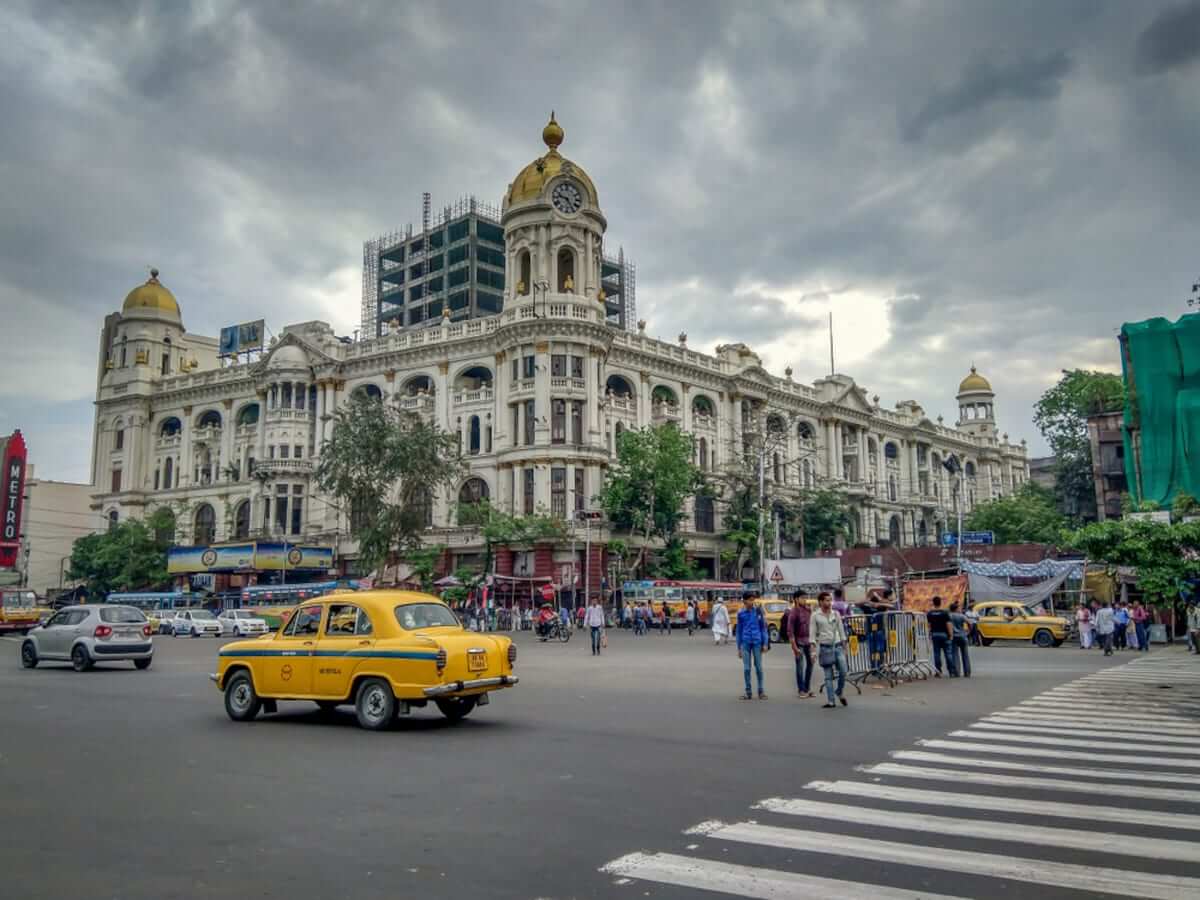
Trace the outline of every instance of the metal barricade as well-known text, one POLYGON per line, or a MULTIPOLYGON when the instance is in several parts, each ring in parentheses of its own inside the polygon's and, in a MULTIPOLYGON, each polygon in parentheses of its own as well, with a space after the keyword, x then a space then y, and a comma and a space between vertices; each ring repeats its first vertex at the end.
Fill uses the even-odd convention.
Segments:
MULTIPOLYGON (((879 637, 872 639, 872 615, 849 615, 842 617, 847 636, 846 654, 848 671, 846 680, 861 694, 861 685, 873 677, 894 685, 893 679, 882 665, 878 653, 872 654, 873 639, 877 648, 879 637)), ((814 653, 819 658, 819 647, 814 647, 814 653)))
POLYGON ((928 619, 923 615, 914 613, 914 664, 920 668, 925 678, 933 672, 932 659, 932 643, 928 626, 928 619))
POLYGON ((931 672, 928 652, 921 653, 923 639, 925 648, 929 647, 927 622, 924 616, 910 611, 896 611, 883 614, 887 648, 885 666, 894 679, 925 679, 931 672))

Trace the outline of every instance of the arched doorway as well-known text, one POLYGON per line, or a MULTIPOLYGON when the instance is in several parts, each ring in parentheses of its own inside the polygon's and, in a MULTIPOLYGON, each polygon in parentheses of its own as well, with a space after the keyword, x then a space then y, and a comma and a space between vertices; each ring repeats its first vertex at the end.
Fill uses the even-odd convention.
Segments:
POLYGON ((889 518, 888 525, 888 539, 892 546, 899 546, 901 542, 901 536, 902 532, 901 523, 899 516, 894 515, 889 518))
POLYGON ((235 512, 234 527, 234 539, 244 539, 248 537, 250 532, 251 505, 249 500, 243 500, 237 507, 235 512))
POLYGON ((198 546, 209 546, 215 539, 215 526, 216 518, 214 509, 209 503, 203 503, 197 508, 194 519, 194 544, 198 546))

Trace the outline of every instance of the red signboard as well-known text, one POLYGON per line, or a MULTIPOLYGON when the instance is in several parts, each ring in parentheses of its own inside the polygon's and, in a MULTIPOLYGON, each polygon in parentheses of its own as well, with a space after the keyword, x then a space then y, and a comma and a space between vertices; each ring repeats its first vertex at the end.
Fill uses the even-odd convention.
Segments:
POLYGON ((22 507, 25 481, 26 447, 21 432, 17 429, 7 441, 3 455, 2 479, 0 483, 0 568, 15 568, 20 548, 22 507))

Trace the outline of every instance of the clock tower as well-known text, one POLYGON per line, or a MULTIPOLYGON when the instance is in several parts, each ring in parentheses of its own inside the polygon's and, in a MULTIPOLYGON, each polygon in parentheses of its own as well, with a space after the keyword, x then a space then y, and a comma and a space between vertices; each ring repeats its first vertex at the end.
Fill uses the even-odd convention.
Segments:
POLYGON ((595 185, 583 169, 558 153, 565 133, 552 114, 541 135, 548 151, 523 168, 509 186, 504 199, 502 218, 506 247, 506 290, 515 302, 526 296, 541 300, 544 295, 567 294, 590 298, 602 304, 601 279, 602 242, 607 223, 600 209, 595 185))

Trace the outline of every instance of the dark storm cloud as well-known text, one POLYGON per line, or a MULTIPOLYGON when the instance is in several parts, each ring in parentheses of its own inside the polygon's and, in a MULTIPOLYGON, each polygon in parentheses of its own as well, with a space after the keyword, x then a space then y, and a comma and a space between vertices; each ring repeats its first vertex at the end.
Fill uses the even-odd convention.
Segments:
POLYGON ((1155 74, 1194 63, 1200 56, 1200 2, 1191 2, 1172 7, 1163 11, 1138 37, 1136 48, 1136 61, 1141 72, 1155 74))
POLYGON ((1059 51, 1042 58, 1022 59, 1006 64, 995 64, 988 61, 972 62, 955 85, 930 97, 903 129, 905 140, 920 141, 929 129, 940 121, 953 118, 1002 100, 1037 101, 1050 100, 1058 96, 1062 82, 1069 72, 1072 64, 1066 53, 1059 51))
POLYGON ((1194 277, 1200 110, 1186 80, 1136 76, 1185 69, 1191 6, 1074 0, 965 4, 636 2, 395 4, 130 3, 33 3, 0 6, 0 117, 0 298, 9 350, 0 384, 0 428, 25 427, 46 475, 85 477, 98 324, 154 264, 180 300, 188 328, 211 335, 224 324, 260 314, 275 331, 290 322, 322 317, 346 334, 358 327, 362 241, 418 218, 421 191, 432 191, 435 209, 469 192, 495 203, 516 171, 540 152, 539 132, 551 107, 567 130, 563 151, 594 177, 609 224, 608 250, 622 246, 638 266, 638 304, 651 333, 701 349, 739 339, 763 350, 767 367, 808 381, 827 372, 827 313, 835 313, 839 366, 889 403, 909 396, 951 416, 954 388, 972 359, 992 378, 1005 430, 1034 439, 1029 407, 1061 367, 1117 364, 1114 328, 1126 319, 1181 312, 1176 300, 1194 277))

